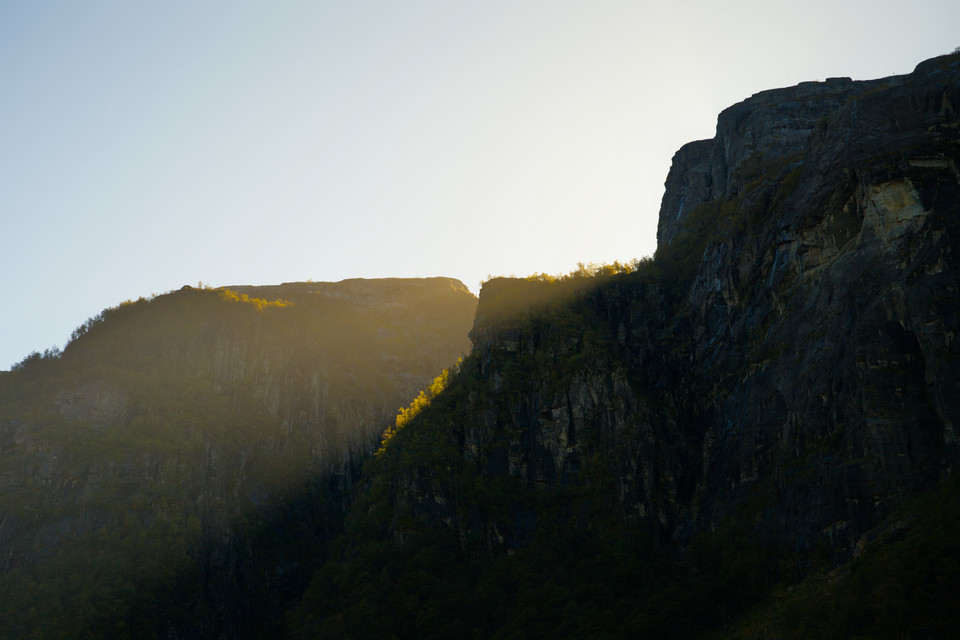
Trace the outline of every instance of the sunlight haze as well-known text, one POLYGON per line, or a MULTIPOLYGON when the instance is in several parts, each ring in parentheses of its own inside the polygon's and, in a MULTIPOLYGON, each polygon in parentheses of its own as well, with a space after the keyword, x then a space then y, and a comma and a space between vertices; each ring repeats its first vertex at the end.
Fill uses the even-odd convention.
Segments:
POLYGON ((488 276, 570 272, 579 263, 624 261, 653 254, 659 202, 672 155, 683 143, 712 136, 719 111, 760 91, 838 75, 866 79, 910 72, 921 60, 952 52, 960 43, 960 2, 950 1, 886 2, 551 2, 0 2, 0 262, 5 298, 0 315, 0 370, 34 351, 64 345, 73 329, 108 306, 202 282, 213 286, 354 278, 450 276, 476 291, 488 276))

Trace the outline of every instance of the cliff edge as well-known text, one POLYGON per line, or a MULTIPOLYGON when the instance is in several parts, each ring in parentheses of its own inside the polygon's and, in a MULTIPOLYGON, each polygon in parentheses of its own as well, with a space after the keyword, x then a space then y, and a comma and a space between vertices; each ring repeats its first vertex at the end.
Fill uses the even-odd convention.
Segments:
MULTIPOLYGON (((425 409, 392 435, 369 467, 364 492, 352 513, 351 560, 333 561, 293 617, 305 635, 351 627, 365 633, 429 634, 432 628, 402 615, 403 599, 355 577, 361 567, 390 566, 396 575, 437 575, 444 587, 409 586, 417 601, 461 607, 464 622, 443 627, 453 635, 609 633, 611 637, 692 637, 728 623, 768 596, 774 584, 789 584, 819 569, 839 567, 905 525, 901 509, 910 499, 948 484, 960 463, 956 429, 960 418, 960 291, 960 54, 924 61, 909 75, 863 82, 840 78, 760 93, 719 114, 716 138, 687 144, 674 157, 661 207, 657 254, 630 273, 491 281, 481 290, 471 352, 425 409), (443 558, 461 573, 431 573, 426 558, 443 558), (355 605, 360 596, 370 609, 364 616, 355 605), (539 617, 524 615, 535 601, 539 617)), ((904 614, 886 633, 919 633, 927 621, 904 614)))

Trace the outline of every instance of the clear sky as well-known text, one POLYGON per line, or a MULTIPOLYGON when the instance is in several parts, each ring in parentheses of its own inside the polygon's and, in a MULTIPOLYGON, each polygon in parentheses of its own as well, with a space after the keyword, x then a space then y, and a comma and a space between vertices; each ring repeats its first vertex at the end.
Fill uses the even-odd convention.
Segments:
POLYGON ((567 0, 399 1, 34 1, 0 0, 0 370, 34 351, 64 344, 73 329, 107 306, 201 282, 215 286, 370 277, 443 275, 458 278, 476 292, 488 276, 568 272, 583 263, 639 258, 654 252, 657 211, 672 154, 685 142, 713 136, 717 112, 761 90, 839 75, 865 79, 909 72, 922 61, 960 46, 960 3, 955 0, 758 2, 567 0))

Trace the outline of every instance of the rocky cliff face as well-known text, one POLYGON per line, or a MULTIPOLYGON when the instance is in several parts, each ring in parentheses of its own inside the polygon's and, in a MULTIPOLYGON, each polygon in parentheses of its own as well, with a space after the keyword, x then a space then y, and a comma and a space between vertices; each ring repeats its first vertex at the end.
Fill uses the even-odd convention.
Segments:
POLYGON ((956 472, 960 347, 955 339, 960 321, 960 55, 923 62, 911 75, 867 82, 838 79, 761 93, 721 113, 715 139, 688 144, 676 154, 662 202, 657 259, 631 274, 579 286, 561 302, 517 306, 516 300, 546 300, 551 283, 495 280, 484 286, 473 333, 474 348, 450 393, 458 397, 457 419, 446 423, 460 466, 404 459, 402 451, 418 448, 416 434, 397 439, 387 473, 393 474, 391 536, 406 540, 414 522, 443 522, 487 550, 520 548, 555 520, 590 528, 591 504, 604 504, 628 521, 649 523, 663 542, 687 543, 695 535, 744 517, 759 539, 803 552, 825 545, 837 560, 849 557, 905 497, 934 486, 956 472), (463 488, 511 482, 523 499, 480 497, 463 488), (543 506, 556 491, 569 492, 566 506, 543 506))
POLYGON ((187 558, 206 558, 185 573, 149 565, 150 584, 133 571, 128 583, 75 600, 90 603, 123 592, 122 605, 83 626, 109 636, 117 622, 169 637, 257 637, 269 628, 252 626, 246 607, 264 592, 275 598, 287 587, 281 576, 311 556, 325 559, 308 590, 302 581, 288 598, 307 592, 287 621, 300 637, 686 636, 721 626, 765 597, 773 580, 844 562, 902 523, 891 520, 904 501, 957 476, 960 378, 960 170, 960 54, 924 62, 911 75, 867 82, 836 79, 758 94, 720 115, 715 139, 687 144, 674 158, 662 204, 657 255, 629 273, 491 280, 480 293, 468 356, 365 465, 342 545, 330 551, 329 514, 342 512, 355 451, 370 451, 394 389, 425 387, 427 381, 402 363, 426 363, 431 375, 452 359, 425 355, 422 346, 446 340, 423 301, 408 309, 418 287, 386 302, 362 283, 234 289, 233 302, 196 290, 115 312, 69 347, 63 357, 1 378, 0 462, 15 497, 0 523, 10 580, 0 583, 0 600, 16 611, 42 580, 14 574, 40 551, 76 539, 68 567, 96 573, 102 563, 83 563, 112 545, 122 568, 153 562, 143 546, 162 544, 187 558), (324 467, 335 492, 281 493, 275 488, 324 467), (241 507, 271 501, 275 515, 247 521, 241 507), (195 502, 183 502, 182 485, 199 488, 195 502), (167 594, 147 604, 128 594, 167 594), (164 328, 172 317, 180 324, 175 340, 164 328), (338 333, 345 325, 361 330, 354 339, 338 333), (242 313, 210 313, 227 303, 242 313), (134 442, 136 455, 114 453, 134 442))
MULTIPOLYGON (((960 171, 960 54, 923 62, 911 75, 866 82, 836 79, 758 94, 719 115, 716 138, 683 146, 673 160, 660 213, 658 254, 629 273, 491 280, 482 288, 469 355, 430 404, 389 438, 366 472, 344 549, 328 562, 290 619, 302 637, 521 637, 695 637, 728 625, 767 597, 772 587, 843 563, 906 526, 895 514, 909 498, 946 484, 960 464, 957 435, 960 382, 960 171), (439 610, 459 612, 456 623, 426 615, 439 610)), ((932 627, 926 614, 898 618, 884 633, 933 638, 928 629, 955 629, 953 614, 940 612, 932 627)), ((925 562, 937 598, 957 585, 950 553, 943 562, 925 562)), ((838 637, 861 635, 871 626, 831 600, 831 605, 798 611, 841 611, 838 637)), ((903 608, 909 600, 895 575, 896 590, 876 600, 903 608)), ((905 547, 911 555, 926 537, 914 535, 905 547)), ((788 620, 779 627, 802 636, 788 620)))
MULTIPOLYGON (((47 637, 77 637, 92 630, 107 611, 102 602, 129 617, 127 634, 136 635, 132 621, 143 607, 133 593, 181 591, 166 604, 174 609, 208 607, 205 615, 176 613, 165 624, 173 636, 233 636, 254 613, 251 600, 305 563, 296 557, 250 558, 257 536, 299 535, 306 539, 335 530, 361 462, 379 445, 381 434, 401 408, 469 346, 467 335, 477 299, 455 279, 365 280, 209 290, 190 289, 111 308, 79 329, 61 357, 37 359, 0 378, 0 601, 0 638, 41 631, 47 637), (60 603, 41 615, 12 615, 19 607, 32 608, 52 593, 60 603), (289 520, 291 534, 277 532, 289 520), (322 514, 314 503, 327 501, 322 514)), ((106 627, 95 633, 119 637, 106 627)))
POLYGON ((659 244, 670 244, 683 224, 686 214, 699 205, 713 200, 727 200, 740 194, 752 182, 778 164, 797 167, 804 156, 815 128, 829 116, 860 97, 900 86, 908 82, 909 75, 871 81, 853 81, 848 78, 831 78, 822 83, 808 82, 793 87, 763 91, 723 111, 718 118, 716 137, 711 139, 687 143, 676 153, 667 179, 659 216, 658 239, 659 244))
MULTIPOLYGON (((957 466, 957 407, 948 399, 958 391, 957 346, 954 340, 958 316, 957 276, 960 138, 956 108, 960 103, 960 61, 954 56, 922 63, 911 76, 859 84, 810 128, 799 156, 772 154, 759 176, 743 186, 729 181, 722 195, 736 216, 752 222, 743 230, 721 223, 708 241, 687 298, 693 327, 694 357, 713 389, 703 388, 713 417, 706 433, 704 477, 720 480, 706 500, 715 517, 742 486, 768 479, 773 483, 773 506, 765 513, 771 535, 804 546, 826 539, 834 549, 852 550, 865 530, 875 525, 903 496, 947 478, 957 466)), ((725 136, 722 117, 717 138, 725 136)))

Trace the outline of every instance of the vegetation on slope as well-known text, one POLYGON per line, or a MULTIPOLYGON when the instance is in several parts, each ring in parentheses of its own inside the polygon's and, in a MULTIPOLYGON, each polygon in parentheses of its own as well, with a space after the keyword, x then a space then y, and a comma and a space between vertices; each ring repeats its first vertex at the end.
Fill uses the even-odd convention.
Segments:
POLYGON ((354 283, 349 295, 313 295, 307 286, 290 302, 227 290, 188 289, 110 308, 77 329, 63 352, 30 355, 0 380, 0 544, 0 637, 74 638, 183 636, 210 637, 270 634, 283 607, 302 592, 326 542, 342 527, 342 514, 363 455, 371 452, 388 417, 415 389, 463 349, 475 298, 439 285, 397 282, 386 285, 394 297, 360 296, 354 283), (419 299, 407 305, 404 289, 419 299))
POLYGON ((960 619, 955 600, 960 591, 960 481, 953 479, 942 487, 910 500, 876 531, 857 558, 837 568, 827 567, 797 584, 780 585, 772 591, 766 603, 742 619, 723 637, 762 640, 777 638, 785 640, 812 638, 834 639, 867 638, 948 638, 956 634, 960 619))
MULTIPOLYGON (((788 275, 775 292, 762 282, 788 213, 797 214, 803 157, 742 168, 740 193, 728 200, 703 203, 689 212, 675 239, 629 273, 591 279, 498 279, 485 284, 473 336, 477 347, 416 415, 386 441, 379 456, 365 466, 364 488, 336 552, 315 576, 303 600, 287 617, 291 635, 304 638, 513 637, 940 637, 960 621, 948 603, 957 592, 956 491, 924 495, 881 523, 879 539, 852 562, 826 546, 779 546, 756 534, 778 526, 775 502, 786 484, 841 460, 852 474, 865 462, 846 450, 842 432, 803 442, 768 466, 783 472, 766 478, 747 467, 730 471, 742 489, 715 521, 704 515, 697 534, 687 537, 681 527, 659 526, 672 515, 651 510, 640 515, 627 509, 618 453, 638 437, 639 424, 629 423, 614 437, 578 431, 579 458, 567 457, 563 469, 533 469, 533 423, 554 420, 552 398, 576 390, 578 379, 592 379, 590 390, 600 396, 623 378, 647 412, 662 424, 683 421, 685 433, 664 431, 676 437, 697 436, 696 405, 722 404, 720 379, 696 389, 677 389, 669 378, 658 382, 636 364, 641 361, 665 377, 677 373, 664 363, 693 365, 695 332, 682 323, 705 319, 692 313, 691 286, 717 277, 707 259, 725 249, 726 303, 758 311, 739 326, 745 347, 771 350, 767 356, 730 349, 714 366, 718 377, 756 374, 737 367, 779 359, 782 343, 762 343, 776 314, 783 314, 789 300, 772 309, 768 298, 798 293, 788 275), (656 303, 640 315, 665 321, 653 331, 628 326, 654 345, 645 353, 629 353, 617 331, 628 325, 612 317, 646 301, 656 303)), ((680 496, 691 488, 674 477, 650 480, 654 492, 680 496)), ((860 226, 853 216, 832 232, 839 248, 860 226)), ((822 214, 841 215, 847 193, 830 193, 822 214)), ((670 438, 649 438, 658 458, 670 454, 670 438)), ((592 401, 616 412, 612 394, 592 401)), ((690 458, 680 466, 696 469, 704 461, 690 458)), ((632 477, 639 485, 654 464, 632 477)), ((774 395, 755 400, 772 405, 781 400, 774 395)), ((795 486, 816 493, 806 479, 795 486)), ((721 339, 711 334, 698 336, 705 342, 721 339)), ((706 513, 716 505, 697 504, 706 513)))
MULTIPOLYGON (((946 604, 958 590, 956 486, 917 498, 892 515, 888 506, 944 477, 936 430, 951 407, 932 412, 929 372, 950 379, 957 351, 920 349, 918 326, 949 346, 956 306, 949 255, 957 247, 947 210, 929 214, 942 227, 924 238, 912 227, 898 229, 906 278, 894 268, 879 277, 886 256, 864 251, 845 273, 826 263, 866 226, 858 179, 890 180, 911 159, 885 148, 873 156, 803 169, 804 157, 791 156, 769 163, 757 152, 731 168, 735 195, 692 208, 671 243, 659 248, 655 259, 552 278, 494 279, 484 287, 473 335, 475 351, 428 387, 386 432, 380 450, 366 462, 353 509, 340 521, 347 487, 311 483, 262 509, 224 514, 219 482, 211 483, 200 504, 220 506, 200 514, 199 552, 172 536, 171 548, 186 548, 186 570, 172 554, 166 573, 151 566, 152 587, 134 579, 79 599, 95 613, 73 627, 47 627, 58 635, 159 635, 166 623, 199 638, 275 635, 277 628, 214 610, 225 603, 240 608, 261 596, 292 637, 680 637, 939 637, 957 628, 957 613, 946 604), (261 592, 208 599, 209 576, 228 567, 241 568, 267 585, 261 592), (823 313, 845 316, 828 330, 846 359, 805 358, 823 313), (831 536, 861 543, 875 537, 854 560, 826 545, 831 536), (927 305, 938 310, 893 322, 884 311, 927 305), (921 290, 934 299, 869 296, 889 284, 888 291, 921 290), (793 303, 806 266, 812 275, 804 291, 823 305, 793 303), (823 394, 784 396, 821 383, 823 394), (278 572, 257 558, 285 558, 278 572), (830 379, 830 364, 850 370, 830 379), (807 174, 821 181, 803 192, 807 174)), ((269 405, 288 383, 264 390, 262 377, 225 378, 204 367, 195 381, 242 426, 265 405, 244 406, 247 396, 269 405)), ((275 313, 304 314, 299 298, 290 308, 264 292, 239 291, 216 300, 258 314, 258 334, 269 344, 291 328, 267 325, 275 313)), ((949 209, 956 203, 954 175, 936 171, 915 181, 925 201, 949 209)), ((45 594, 52 574, 16 577, 43 597, 78 600, 70 589, 45 594)), ((38 354, 15 371, 17 385, 30 385, 29 373, 60 360, 58 354, 38 354)), ((131 557, 116 575, 135 576, 139 539, 130 535, 115 544, 131 557)), ((21 446, 20 425, 38 418, 27 409, 4 424, 13 450, 21 446)), ((376 367, 351 371, 350 383, 380 385, 384 374, 376 367)), ((282 429, 265 449, 311 448, 282 429)), ((140 518, 129 485, 117 485, 123 512, 140 518)), ((939 86, 933 101, 941 119, 954 117, 939 86)), ((235 469, 246 464, 228 448, 214 462, 235 469)), ((8 585, 0 585, 14 607, 29 607, 8 585)), ((828 118, 817 125, 817 136, 846 123, 828 118)), ((89 428, 111 431, 96 412, 89 414, 89 428)), ((189 362, 204 347, 210 334, 187 349, 189 362)), ((317 354, 302 354, 291 371, 306 368, 317 354)), ((871 128, 888 120, 886 107, 874 113, 871 128)), ((49 463, 40 450, 28 463, 38 469, 49 463)), ((863 95, 849 103, 863 108, 877 96, 863 95)), ((367 344, 330 345, 351 354, 367 344)), ((872 153, 870 136, 855 135, 864 150, 872 153)), ((901 117, 923 101, 908 97, 901 117)), ((916 167, 945 165, 925 156, 916 167)), ((30 519, 29 499, 15 517, 30 519)), ((58 535, 57 520, 43 534, 58 535)))
POLYGON ((381 451, 365 465, 363 490, 344 531, 298 605, 287 614, 288 635, 300 638, 531 638, 538 637, 659 638, 942 637, 960 621, 951 600, 960 591, 957 484, 911 501, 878 529, 877 538, 856 560, 836 569, 826 549, 802 550, 773 546, 756 538, 754 526, 763 519, 770 487, 762 483, 747 502, 714 531, 700 533, 682 545, 659 539, 655 528, 626 514, 617 498, 615 460, 589 448, 574 478, 557 484, 530 483, 518 475, 492 473, 465 455, 465 425, 474 424, 485 406, 504 412, 535 389, 562 388, 577 373, 616 370, 621 353, 596 309, 603 287, 657 287, 663 272, 641 270, 584 284, 555 298, 532 288, 552 286, 545 278, 494 283, 505 290, 505 308, 480 308, 518 343, 512 351, 487 353, 478 350, 435 381, 386 434, 381 451), (576 357, 561 362, 551 359, 572 330, 582 333, 576 357), (480 373, 486 365, 504 373, 501 381, 480 373), (542 301, 517 314, 520 298, 542 301), (509 524, 503 529, 484 527, 491 522, 509 524), (537 343, 529 352, 522 345, 537 343))
POLYGON ((543 278, 494 282, 497 297, 482 299, 479 313, 517 337, 516 351, 487 354, 477 349, 455 369, 440 376, 426 393, 398 417, 398 428, 388 431, 378 455, 366 463, 364 488, 335 554, 315 575, 303 600, 288 616, 291 636, 309 638, 500 637, 694 637, 742 612, 763 596, 778 577, 769 567, 787 559, 754 544, 745 527, 699 538, 690 545, 683 562, 676 562, 676 550, 662 544, 649 523, 628 518, 617 498, 615 460, 604 456, 602 443, 585 444, 584 460, 569 481, 556 484, 531 483, 516 475, 492 472, 464 454, 465 429, 485 407, 502 412, 525 401, 526 394, 562 389, 574 375, 618 368, 618 347, 596 313, 594 292, 601 287, 650 287, 651 273, 642 269, 630 274, 609 274, 590 280, 551 282, 543 278), (556 362, 552 357, 573 334, 579 336, 575 356, 556 362), (500 381, 480 372, 485 365, 504 373, 500 381), (520 299, 541 301, 538 305, 522 307, 520 299), (527 351, 522 345, 537 341, 537 348, 527 351))

